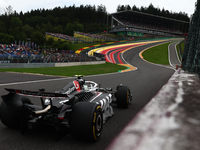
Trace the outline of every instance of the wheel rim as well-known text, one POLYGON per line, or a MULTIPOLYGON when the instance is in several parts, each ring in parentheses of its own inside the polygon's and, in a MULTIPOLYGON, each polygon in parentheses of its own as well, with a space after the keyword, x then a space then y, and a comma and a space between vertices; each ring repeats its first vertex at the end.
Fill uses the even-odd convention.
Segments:
POLYGON ((96 130, 99 132, 101 130, 102 126, 102 120, 101 115, 98 115, 96 121, 96 130))

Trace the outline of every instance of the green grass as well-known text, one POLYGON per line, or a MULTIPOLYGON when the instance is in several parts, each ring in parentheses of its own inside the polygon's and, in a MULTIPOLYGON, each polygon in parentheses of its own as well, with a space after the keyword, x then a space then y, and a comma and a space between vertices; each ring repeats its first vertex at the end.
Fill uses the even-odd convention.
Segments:
POLYGON ((184 50, 185 42, 182 42, 181 45, 182 55, 184 52, 184 50))
MULTIPOLYGON (((53 67, 33 68, 10 68, 0 69, 0 72, 14 72, 25 73, 42 74, 47 75, 66 76, 70 76, 70 77, 77 74, 86 75, 103 74, 117 72, 120 70, 124 70, 127 69, 126 67, 115 64, 109 63, 104 63, 106 64, 92 65, 75 66, 65 67, 53 67)), ((165 65, 169 65, 168 56, 168 45, 173 42, 169 42, 164 44, 153 47, 143 52, 143 54, 142 54, 145 60, 146 60, 153 63, 165 65)), ((87 44, 83 44, 83 43, 79 45, 81 47, 88 46, 87 44)), ((95 44, 99 44, 97 43, 92 43, 95 44)))
POLYGON ((169 42, 169 43, 162 44, 151 48, 145 51, 144 51, 142 55, 143 55, 144 59, 148 61, 156 64, 169 65, 168 56, 168 45, 173 42, 169 42))
POLYGON ((92 65, 75 66, 65 67, 53 67, 35 68, 12 68, 0 69, 0 72, 11 72, 28 73, 41 74, 48 75, 65 76, 72 76, 77 74, 86 75, 103 74, 109 73, 118 72, 118 70, 122 70, 126 69, 126 67, 110 63, 104 63, 106 64, 92 65))
POLYGON ((181 57, 180 58, 179 48, 179 44, 176 45, 176 50, 179 60, 182 60, 180 59, 181 57))
POLYGON ((185 42, 182 42, 180 45, 180 43, 176 45, 177 53, 180 61, 181 59, 181 57, 179 51, 179 46, 181 46, 181 51, 183 55, 184 51, 185 42))

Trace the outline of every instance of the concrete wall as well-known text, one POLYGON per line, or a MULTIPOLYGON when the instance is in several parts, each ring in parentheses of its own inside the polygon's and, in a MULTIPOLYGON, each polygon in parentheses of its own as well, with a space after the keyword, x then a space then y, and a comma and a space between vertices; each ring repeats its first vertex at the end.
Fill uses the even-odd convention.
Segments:
POLYGON ((62 63, 0 63, 0 68, 32 68, 47 67, 58 67, 71 66, 86 65, 100 64, 104 64, 106 62, 104 61, 95 61, 91 62, 78 62, 62 63))

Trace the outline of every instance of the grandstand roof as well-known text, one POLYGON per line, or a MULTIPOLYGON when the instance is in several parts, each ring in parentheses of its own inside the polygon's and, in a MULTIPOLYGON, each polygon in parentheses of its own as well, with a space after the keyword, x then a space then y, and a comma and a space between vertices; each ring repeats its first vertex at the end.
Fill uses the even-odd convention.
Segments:
POLYGON ((179 20, 178 20, 170 18, 159 16, 154 15, 140 12, 129 10, 125 11, 122 11, 110 14, 113 15, 115 15, 122 16, 126 18, 126 17, 139 18, 144 18, 149 20, 151 19, 155 19, 163 21, 176 23, 181 24, 188 24, 190 23, 185 21, 179 20))

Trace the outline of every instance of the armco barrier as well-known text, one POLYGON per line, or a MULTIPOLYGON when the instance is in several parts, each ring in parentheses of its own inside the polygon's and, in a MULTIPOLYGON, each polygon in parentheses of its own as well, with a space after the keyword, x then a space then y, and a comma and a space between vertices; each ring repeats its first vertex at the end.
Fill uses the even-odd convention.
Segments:
POLYGON ((71 66, 86 65, 101 64, 105 63, 105 61, 92 61, 90 62, 77 62, 61 63, 0 63, 0 68, 33 68, 48 67, 58 67, 71 66))

